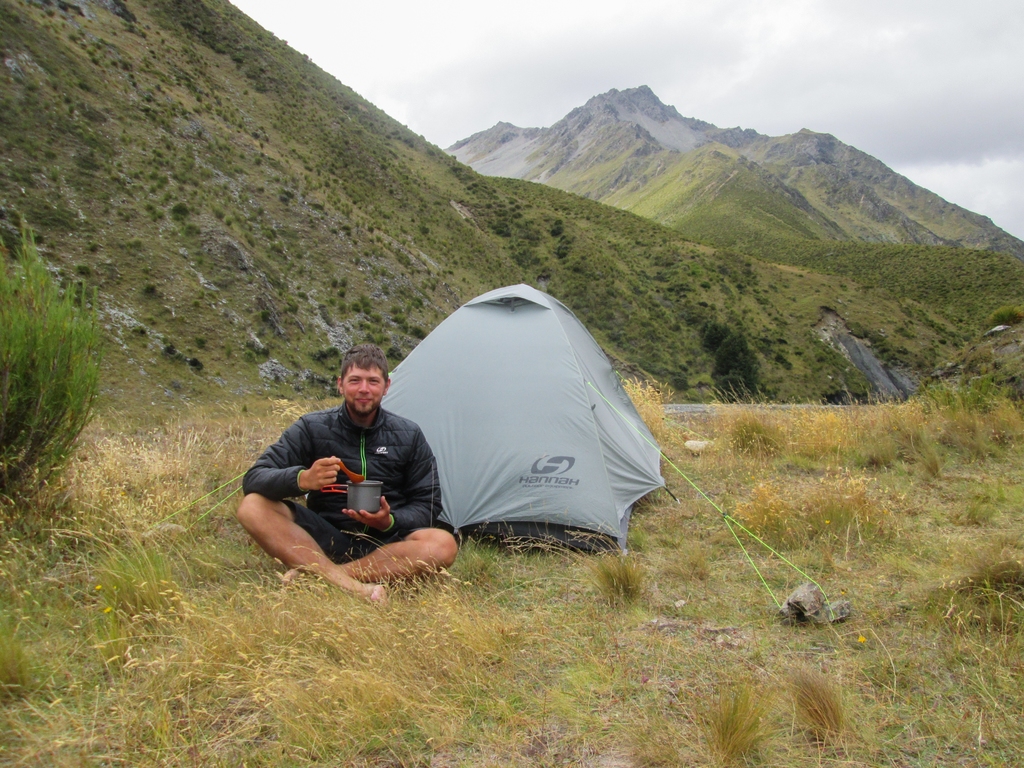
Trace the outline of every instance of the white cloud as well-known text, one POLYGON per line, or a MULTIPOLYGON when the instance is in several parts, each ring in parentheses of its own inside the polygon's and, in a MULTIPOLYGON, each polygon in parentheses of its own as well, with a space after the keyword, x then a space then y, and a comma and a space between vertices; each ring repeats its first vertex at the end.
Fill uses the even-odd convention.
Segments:
POLYGON ((919 185, 927 188, 949 201, 990 217, 995 224, 1016 237, 1024 239, 1024 186, 1020 182, 1024 175, 1024 157, 991 159, 976 163, 943 163, 899 166, 895 169, 919 185))

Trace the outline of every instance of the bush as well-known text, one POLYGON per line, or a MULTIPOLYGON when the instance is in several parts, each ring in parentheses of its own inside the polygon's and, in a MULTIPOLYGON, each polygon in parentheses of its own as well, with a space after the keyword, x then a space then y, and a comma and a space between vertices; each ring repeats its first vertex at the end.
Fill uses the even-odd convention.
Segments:
POLYGON ((989 316, 988 326, 1009 325, 1015 325, 1024 321, 1024 306, 1005 305, 998 308, 989 316))
POLYGON ((9 497, 22 494, 29 487, 44 481, 69 455, 81 431, 89 421, 98 388, 98 352, 99 334, 94 310, 89 309, 84 286, 61 293, 39 257, 30 232, 26 231, 16 252, 16 263, 0 266, 0 396, 0 493, 9 497))

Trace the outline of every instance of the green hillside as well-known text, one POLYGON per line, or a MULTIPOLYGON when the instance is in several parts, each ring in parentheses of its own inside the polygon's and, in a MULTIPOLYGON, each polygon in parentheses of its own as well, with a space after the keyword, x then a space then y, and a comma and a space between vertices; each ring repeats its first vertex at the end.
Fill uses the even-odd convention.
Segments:
POLYGON ((1024 243, 995 227, 989 219, 956 206, 892 171, 879 160, 828 135, 807 130, 772 138, 750 130, 724 129, 680 115, 645 87, 597 95, 549 128, 518 128, 505 122, 454 144, 448 151, 486 173, 517 176, 570 191, 630 211, 672 227, 694 241, 775 262, 813 269, 882 288, 891 299, 923 302, 967 333, 987 316, 986 309, 1019 303, 1024 292, 1024 243))
POLYGON ((947 349, 975 331, 1000 298, 980 296, 960 314, 944 316, 924 292, 920 300, 854 284, 852 276, 795 270, 693 243, 686 235, 623 211, 543 186, 479 176, 399 124, 223 1, 198 0, 95 4, 21 4, 0 0, 0 49, 6 64, 0 73, 0 233, 10 247, 22 218, 35 229, 42 252, 62 284, 94 287, 106 339, 103 378, 107 405, 125 409, 239 395, 328 391, 340 350, 360 340, 375 340, 396 362, 463 300, 505 283, 526 282, 547 290, 575 310, 614 358, 672 384, 682 397, 701 397, 714 382, 716 361, 700 335, 708 321, 728 324, 749 343, 766 393, 784 400, 866 395, 867 381, 813 331, 825 306, 837 310, 854 326, 904 341, 882 350, 893 364, 921 372, 944 360, 947 349))

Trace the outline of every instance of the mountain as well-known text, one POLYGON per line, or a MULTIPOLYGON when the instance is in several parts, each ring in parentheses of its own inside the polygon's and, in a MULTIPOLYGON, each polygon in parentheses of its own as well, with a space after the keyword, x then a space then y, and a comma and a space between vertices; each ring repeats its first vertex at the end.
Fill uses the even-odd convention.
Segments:
POLYGON ((946 201, 888 168, 880 161, 830 135, 805 130, 775 138, 739 128, 721 129, 707 122, 681 116, 674 107, 664 105, 647 86, 621 91, 613 90, 593 98, 547 129, 519 128, 504 122, 452 145, 447 151, 482 174, 520 178, 543 183, 629 210, 672 227, 695 239, 782 261, 795 240, 828 240, 956 246, 1001 251, 1024 260, 1024 242, 1000 230, 988 219, 946 201))
MULTIPOLYGON (((573 309, 624 372, 652 375, 677 388, 679 398, 696 398, 739 375, 755 378, 767 394, 782 400, 863 398, 877 388, 844 352, 846 335, 862 340, 895 376, 925 374, 979 330, 995 307, 1018 302, 1024 286, 1024 265, 1001 254, 953 248, 883 245, 875 258, 843 256, 852 274, 829 274, 834 252, 806 251, 807 267, 781 266, 725 248, 712 248, 651 220, 547 186, 480 175, 400 124, 222 0, 0 0, 0 240, 14 246, 22 221, 34 228, 42 256, 61 286, 87 285, 105 334, 102 401, 110 408, 158 413, 191 401, 328 393, 342 349, 372 339, 397 363, 438 323, 464 301, 491 288, 522 281, 547 291, 573 309), (908 264, 914 264, 912 285, 893 293, 908 264)), ((713 128, 694 122, 688 127, 709 137, 713 128)))

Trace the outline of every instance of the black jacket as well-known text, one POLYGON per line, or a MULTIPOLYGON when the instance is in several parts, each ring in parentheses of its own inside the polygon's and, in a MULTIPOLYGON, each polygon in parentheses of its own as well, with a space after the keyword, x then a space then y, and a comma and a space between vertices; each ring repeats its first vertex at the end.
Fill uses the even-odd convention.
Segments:
MULTIPOLYGON (((277 442, 270 446, 247 472, 243 480, 243 492, 260 494, 275 501, 304 495, 297 482, 299 472, 310 467, 315 460, 335 456, 343 461, 350 471, 366 475, 366 479, 383 481, 382 492, 391 507, 396 529, 412 530, 431 526, 442 512, 441 496, 434 456, 417 424, 380 408, 373 426, 364 429, 353 423, 344 404, 335 408, 304 415, 288 428, 277 442)), ((305 504, 343 530, 364 531, 363 525, 341 514, 346 495, 310 491, 305 504)), ((339 483, 347 482, 344 474, 339 472, 339 483)))

